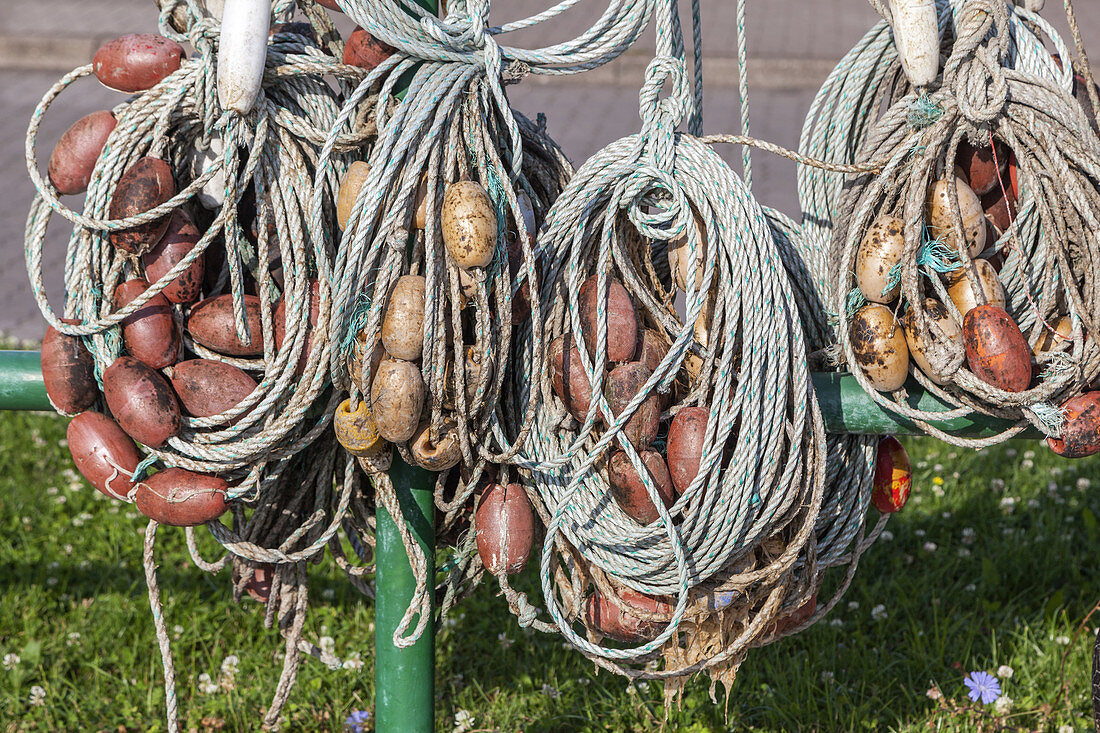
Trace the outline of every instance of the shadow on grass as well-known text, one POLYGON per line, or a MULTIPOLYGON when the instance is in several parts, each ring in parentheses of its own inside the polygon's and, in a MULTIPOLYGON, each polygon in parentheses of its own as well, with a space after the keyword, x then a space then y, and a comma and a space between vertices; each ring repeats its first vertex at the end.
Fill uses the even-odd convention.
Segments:
MULTIPOLYGON (((918 725, 933 715, 936 705, 925 693, 935 683, 950 697, 963 697, 962 676, 971 670, 995 671, 1001 663, 1015 667, 1016 675, 1005 687, 1019 707, 1055 704, 1063 643, 1100 596, 1100 501, 1100 463, 1095 458, 1072 465, 1047 455, 1041 446, 1021 442, 983 454, 967 453, 939 472, 959 471, 959 478, 946 477, 943 497, 935 495, 932 469, 918 470, 919 497, 887 525, 894 539, 880 542, 866 554, 846 598, 822 621, 798 636, 749 653, 730 696, 728 721, 721 706, 707 702, 709 681, 705 676, 689 684, 683 713, 673 713, 670 727, 714 730, 751 728, 794 730, 877 729, 918 725), (1039 456, 1025 469, 1005 455, 1033 448, 1039 456), (1093 485, 1078 489, 1078 477, 1093 485)), ((561 638, 523 632, 490 587, 483 587, 464 606, 441 655, 440 688, 447 691, 474 681, 486 701, 519 690, 536 695, 547 685, 561 691, 591 676, 592 666, 578 653, 562 649, 561 638), (501 632, 515 644, 497 643, 501 632)), ((576 698, 550 699, 541 711, 510 722, 528 731, 605 729, 621 706, 631 703, 623 680, 602 673, 583 688, 587 715, 577 719, 576 698)), ((1067 677, 1072 705, 1064 717, 1086 714, 1089 699, 1088 672, 1093 636, 1086 631, 1072 649, 1067 677)), ((661 717, 661 691, 656 684, 642 686, 641 696, 661 717)), ((910 441, 915 460, 945 452, 928 441, 910 441)), ((529 567, 516 585, 539 599, 537 573, 529 567)))

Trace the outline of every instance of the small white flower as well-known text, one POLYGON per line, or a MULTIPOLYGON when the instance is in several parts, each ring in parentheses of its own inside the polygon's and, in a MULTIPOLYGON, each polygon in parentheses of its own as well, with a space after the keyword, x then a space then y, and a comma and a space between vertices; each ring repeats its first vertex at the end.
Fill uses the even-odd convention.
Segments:
POLYGON ((932 553, 936 552, 938 546, 934 543, 929 541, 923 544, 922 548, 925 552, 932 553))
POLYGON ((1089 478, 1085 477, 1082 477, 1077 479, 1076 485, 1079 490, 1083 491, 1091 487, 1091 482, 1089 478))
POLYGON ((922 538, 926 536, 926 531, 922 529, 918 529, 914 531, 914 536, 919 537, 917 538, 922 538))
POLYGON ((972 545, 976 540, 976 533, 973 528, 967 527, 962 530, 961 535, 961 541, 966 545, 972 545))
POLYGON ((1066 724, 1068 725, 1063 725, 1058 728, 1058 733, 1075 733, 1073 726, 1066 724))
POLYGON ((941 512, 941 517, 946 520, 946 519, 950 519, 952 516, 951 512, 941 512))
POLYGON ((239 663, 239 658, 235 655, 228 655, 223 661, 221 667, 222 673, 231 675, 236 673, 239 663))
POLYGON ((2 663, 5 670, 11 670, 21 663, 21 659, 18 654, 12 653, 6 653, 3 658, 2 663))
POLYGON ((332 600, 335 596, 335 590, 332 588, 325 588, 322 592, 322 597, 327 600, 332 600))
POLYGON ((1055 637, 1054 641, 1058 644, 1063 646, 1067 646, 1070 642, 1070 638, 1065 635, 1060 635, 1055 637))
POLYGON ((45 704, 46 690, 41 686, 35 685, 31 687, 29 701, 32 706, 39 706, 45 704))
MULTIPOLYGON (((79 527, 83 526, 84 522, 80 517, 75 517, 70 521, 74 527, 79 527)), ((64 498, 63 496, 59 498, 64 498)))
POLYGON ((972 583, 970 583, 964 587, 964 591, 969 592, 975 592, 976 590, 976 584, 972 583))
POLYGON ((938 687, 934 686, 929 689, 925 693, 928 698, 938 701, 943 699, 942 693, 938 687))
POLYGON ((79 632, 70 632, 67 636, 66 645, 70 647, 74 646, 80 643, 81 635, 79 632))
POLYGON ((213 682, 210 675, 206 673, 201 673, 198 678, 198 686, 201 694, 209 695, 217 692, 219 688, 218 684, 213 682))
POLYGON ((1014 702, 1012 698, 1006 695, 1002 695, 995 701, 993 710, 996 715, 1006 715, 1012 711, 1014 702))
POLYGON ((966 558, 971 556, 971 550, 965 547, 960 547, 957 553, 960 558, 966 558))
POLYGON ((1032 509, 1040 507, 1040 502, 1036 499, 1028 499, 1027 506, 1032 509))
POLYGON ((322 651, 329 654, 333 654, 335 649, 335 642, 333 638, 329 636, 323 636, 319 639, 318 646, 322 651))
POLYGON ((345 657, 342 665, 342 669, 355 671, 361 669, 364 663, 361 658, 361 654, 359 652, 355 652, 345 657))
POLYGON ((1026 459, 1021 462, 1021 468, 1026 469, 1030 469, 1034 467, 1034 462, 1030 459, 1026 459))
POLYGON ((464 733, 472 729, 475 719, 473 714, 463 709, 455 713, 453 733, 464 733))
POLYGON ((850 610, 858 610, 860 604, 856 601, 849 601, 846 607, 850 610))
POLYGON ((933 471, 936 473, 941 473, 943 470, 943 465, 939 463, 936 463, 933 467, 933 471))
POLYGON ((178 625, 174 625, 172 630, 175 637, 177 638, 183 633, 184 629, 182 626, 177 624, 178 625))
POLYGON ((557 699, 561 697, 561 692, 556 688, 548 684, 544 684, 541 689, 542 693, 546 695, 552 699, 557 699))
POLYGON ((508 649, 513 644, 513 640, 508 637, 506 632, 501 632, 503 633, 498 634, 498 641, 500 645, 503 649, 508 649))
POLYGON ((59 493, 59 489, 54 486, 50 486, 46 491, 47 495, 54 496, 59 493))
POLYGON ((885 605, 879 604, 874 607, 871 612, 871 616, 873 620, 878 621, 883 620, 887 618, 888 614, 886 610, 885 605))
POLYGON ((839 618, 834 618, 829 621, 829 625, 833 627, 839 627, 843 626, 843 620, 839 618))
POLYGON ((997 677, 1001 679, 1009 679, 1013 676, 1014 672, 1013 668, 1007 665, 1000 665, 996 672, 997 677))
POLYGON ((827 671, 822 671, 821 676, 821 681, 827 683, 833 681, 835 677, 834 672, 825 670, 827 671))
POLYGON ((52 587, 57 585, 59 581, 56 577, 49 577, 46 581, 47 585, 52 587))
POLYGON ((880 540, 889 542, 894 540, 894 534, 888 530, 884 530, 879 534, 880 540))
POLYGON ((71 555, 74 549, 71 544, 64 544, 62 550, 65 555, 71 555))
POLYGON ((1027 450, 1023 455, 1024 458, 1033 459, 1036 455, 1034 451, 1032 450, 1027 450))
POLYGON ((995 478, 990 481, 990 488, 995 491, 1000 491, 1004 489, 1005 483, 1003 479, 999 478, 995 478))
POLYGON ((942 498, 945 494, 945 492, 941 485, 933 484, 932 489, 933 495, 938 498, 942 498))

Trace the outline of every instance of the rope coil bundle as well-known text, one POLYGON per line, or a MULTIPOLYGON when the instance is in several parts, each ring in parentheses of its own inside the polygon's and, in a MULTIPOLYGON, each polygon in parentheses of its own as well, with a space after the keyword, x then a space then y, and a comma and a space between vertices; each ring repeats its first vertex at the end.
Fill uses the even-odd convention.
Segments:
MULTIPOLYGON (((138 42, 170 49, 188 41, 197 52, 147 83, 111 112, 116 124, 93 154, 83 213, 70 210, 58 198, 53 162, 48 183, 34 164, 37 130, 52 101, 72 83, 94 72, 102 80, 115 67, 133 75, 135 62, 124 53, 77 69, 56 83, 36 109, 27 137, 28 170, 38 190, 27 224, 27 264, 34 294, 51 329, 46 338, 86 367, 91 386, 75 403, 65 388, 50 395, 60 412, 79 415, 70 427, 70 447, 79 468, 97 487, 115 498, 134 501, 151 518, 145 545, 146 576, 164 665, 169 728, 178 728, 171 652, 152 555, 158 522, 185 526, 191 556, 199 568, 215 573, 234 563, 234 588, 267 603, 267 624, 276 624, 287 640, 283 674, 265 718, 274 725, 294 681, 300 651, 324 655, 302 639, 307 597, 305 563, 331 547, 345 566, 337 532, 364 523, 352 500, 359 483, 350 474, 334 485, 337 452, 329 425, 337 403, 328 391, 330 270, 334 252, 330 238, 309 228, 310 207, 319 199, 330 209, 348 152, 370 142, 369 128, 329 140, 340 109, 340 96, 322 77, 358 81, 366 71, 342 64, 313 40, 328 35, 332 24, 317 20, 309 29, 276 27, 267 47, 263 86, 252 113, 221 112, 215 75, 220 25, 194 0, 160 2, 162 37, 141 37, 138 42), (43 292, 42 251, 48 221, 56 212, 75 224, 65 267, 65 321, 53 312, 43 292), (212 563, 200 557, 193 527, 204 522, 228 553, 212 563), (327 174, 314 176, 320 144, 328 139, 333 150, 327 174), (159 199, 141 198, 154 178, 159 199), (217 519, 228 508, 233 512, 232 527, 217 519), (130 246, 141 232, 151 232, 147 242, 130 246), (133 441, 143 443, 146 456, 141 461, 133 441), (163 353, 150 363, 151 345, 163 353), (106 392, 107 415, 98 390, 106 392)), ((294 4, 280 1, 271 14, 288 16, 294 4)), ((44 372, 58 372, 44 345, 44 372)), ((61 376, 73 376, 73 363, 61 361, 61 376)), ((126 37, 104 47, 126 49, 126 37)))
POLYGON ((1033 425, 1052 438, 1061 437, 1064 416, 1058 407, 1098 376, 1100 353, 1084 336, 1092 332, 1097 303, 1093 272, 1096 255, 1086 233, 1096 230, 1098 201, 1094 172, 1100 146, 1074 97, 1042 78, 1003 67, 1010 48, 1009 8, 1001 3, 972 0, 956 16, 956 39, 940 88, 922 97, 913 92, 892 106, 871 130, 859 157, 887 161, 879 178, 855 180, 844 195, 833 257, 837 279, 833 309, 839 313, 841 354, 865 389, 881 406, 915 421, 929 434, 954 444, 978 447, 1002 441, 1033 425), (967 145, 992 147, 993 168, 1011 149, 1020 186, 995 173, 992 193, 1012 201, 1009 192, 1029 191, 1037 235, 1030 250, 1013 217, 993 251, 1013 260, 996 277, 996 265, 977 257, 999 233, 989 222, 965 176, 975 177, 959 150, 967 145), (1018 424, 991 439, 961 440, 927 423, 978 412, 1014 419, 1018 424), (950 407, 943 412, 925 412, 908 407, 901 386, 906 370, 950 407), (1044 348, 1042 341, 1067 309, 1074 319, 1072 348, 1044 348), (854 314, 850 294, 860 281, 859 294, 873 302, 854 314), (891 305, 899 286, 910 311, 895 325, 901 306, 891 305), (1005 300, 1001 287, 1023 291, 1024 307, 1005 300), (936 110, 932 119, 913 121, 916 109, 936 110), (1031 350, 1037 352, 1037 382, 1032 386, 1031 350), (886 253, 900 248, 898 265, 886 253), (907 369, 910 352, 919 368, 907 369), (885 285, 877 284, 888 268, 885 285))
MULTIPOLYGON (((475 492, 509 484, 508 469, 534 419, 536 404, 530 399, 506 422, 499 405, 502 386, 512 378, 509 357, 515 326, 531 321, 537 343, 543 339, 534 233, 573 170, 544 129, 510 107, 503 87, 530 74, 570 74, 599 66, 618 56, 644 29, 652 12, 653 0, 610 3, 603 17, 584 36, 543 49, 529 50, 501 45, 496 38, 558 15, 570 6, 565 3, 537 16, 493 29, 488 24, 489 2, 454 3, 440 19, 413 4, 369 1, 341 5, 365 32, 394 51, 352 91, 328 137, 332 141, 353 118, 352 112, 368 94, 377 94, 374 115, 379 136, 369 156, 342 183, 340 195, 347 212, 333 272, 334 296, 331 313, 336 345, 330 364, 335 386, 350 393, 337 414, 337 435, 374 482, 378 502, 397 509, 393 486, 384 472, 396 450, 405 462, 436 472, 436 504, 443 514, 437 531, 457 547, 443 586, 440 616, 474 587, 482 572, 475 533, 467 531, 475 492), (397 87, 408 82, 400 102, 391 101, 397 87)), ((406 529, 399 511, 392 511, 417 578, 417 592, 393 638, 398 647, 414 643, 429 621, 430 585, 422 550, 406 529)), ((324 212, 318 202, 313 209, 312 227, 324 227, 324 212)), ((324 172, 330 148, 322 148, 318 171, 324 172)))
POLYGON ((692 107, 681 61, 667 54, 651 63, 641 95, 643 133, 611 144, 580 168, 550 213, 539 242, 544 259, 547 335, 555 338, 549 368, 537 371, 539 345, 532 337, 518 343, 512 401, 517 405, 541 395, 536 431, 526 440, 521 468, 546 531, 541 566, 543 597, 554 624, 539 621, 522 595, 509 590, 504 572, 497 576, 522 624, 560 633, 597 664, 629 677, 667 679, 670 701, 687 675, 706 670, 729 685, 747 647, 802 623, 820 581, 812 545, 824 486, 823 428, 809 381, 798 311, 764 213, 734 173, 698 138, 671 132, 692 107), (684 315, 676 315, 674 276, 685 295, 684 315), (666 669, 634 668, 664 654, 666 669), (609 648, 597 642, 604 637, 638 646, 609 648), (673 95, 657 102, 664 83, 671 82, 673 95), (588 640, 572 629, 577 620, 585 624, 588 640), (681 419, 687 427, 679 449, 676 435, 681 419), (802 609, 802 617, 774 624, 802 609))

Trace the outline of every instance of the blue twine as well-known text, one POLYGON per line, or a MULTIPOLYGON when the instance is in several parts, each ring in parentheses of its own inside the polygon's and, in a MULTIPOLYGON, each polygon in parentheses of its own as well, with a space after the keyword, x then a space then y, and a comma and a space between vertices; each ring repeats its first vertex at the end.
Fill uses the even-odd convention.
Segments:
POLYGON ((924 129, 937 122, 944 115, 944 110, 924 92, 909 104, 906 120, 910 127, 916 130, 924 129))

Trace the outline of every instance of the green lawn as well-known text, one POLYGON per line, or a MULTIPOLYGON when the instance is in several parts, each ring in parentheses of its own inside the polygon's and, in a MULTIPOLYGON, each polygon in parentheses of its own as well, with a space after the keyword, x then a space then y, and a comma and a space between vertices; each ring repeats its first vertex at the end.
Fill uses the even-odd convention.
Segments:
MULTIPOLYGON (((1088 669, 1097 614, 1080 637, 1074 634, 1100 594, 1096 559, 1100 552, 1100 462, 1062 462, 1039 444, 1017 442, 978 455, 922 440, 908 443, 918 475, 912 503, 887 526, 893 537, 869 551, 845 600, 825 620, 804 634, 748 656, 730 696, 726 718, 723 694, 712 704, 706 679, 694 681, 667 730, 972 730, 1011 726, 1027 730, 1084 730, 1090 727, 1088 669), (993 706, 969 705, 962 677, 975 669, 995 673, 1004 664, 1013 671, 1000 685, 1013 704, 997 718, 993 706), (942 702, 926 694, 934 685, 944 694, 942 702)), ((64 420, 40 415, 0 414, 0 584, 0 722, 5 730, 162 730, 162 679, 140 564, 142 521, 133 508, 111 502, 74 475, 64 444, 64 420), (30 703, 35 685, 45 690, 39 705, 30 703)), ((600 673, 555 638, 523 632, 488 586, 466 602, 439 638, 437 730, 451 732, 458 714, 468 730, 656 730, 663 715, 660 686, 646 682, 632 689, 624 680, 600 673)), ((265 630, 260 605, 231 603, 228 573, 212 578, 191 566, 179 531, 162 531, 160 561, 168 624, 173 632, 185 730, 256 730, 279 673, 282 644, 275 631, 265 630), (222 674, 224 660, 237 657, 236 674, 222 674)), ((351 710, 370 709, 372 698, 372 610, 328 564, 311 570, 313 606, 307 626, 313 638, 332 637, 337 656, 361 655, 362 667, 333 670, 308 658, 286 712, 285 730, 338 730, 351 710)), ((213 558, 216 544, 204 537, 205 555, 213 558)))

